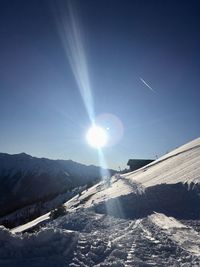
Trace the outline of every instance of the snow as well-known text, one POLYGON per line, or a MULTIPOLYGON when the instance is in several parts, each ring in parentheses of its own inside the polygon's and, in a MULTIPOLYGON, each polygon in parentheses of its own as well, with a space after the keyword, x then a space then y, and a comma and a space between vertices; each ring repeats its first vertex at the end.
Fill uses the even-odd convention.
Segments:
POLYGON ((45 213, 56 207, 58 202, 62 203, 67 201, 71 195, 69 191, 78 186, 85 186, 88 184, 100 179, 102 174, 109 171, 95 166, 88 166, 68 160, 53 160, 33 157, 24 153, 12 155, 0 153, 0 217, 0 222, 9 227, 13 227, 45 213), (59 199, 56 199, 57 195, 59 199))
POLYGON ((199 138, 171 152, 157 160, 142 168, 138 171, 123 175, 124 178, 133 180, 140 183, 146 187, 152 186, 163 183, 171 184, 180 183, 178 182, 187 183, 185 182, 192 183, 190 182, 199 183, 200 181, 200 138, 199 138))
POLYGON ((200 266, 200 222, 199 218, 200 196, 199 192, 200 172, 200 138, 199 138, 171 152, 147 166, 128 174, 113 176, 110 181, 103 181, 79 194, 65 203, 67 214, 54 220, 49 220, 49 212, 33 221, 9 231, 4 228, 0 228, 0 266, 40 266, 99 267, 164 266, 178 266, 182 267, 191 266, 200 266), (172 213, 182 216, 181 220, 171 215, 172 213), (25 231, 34 230, 34 233, 22 233, 25 231), (157 210, 165 208, 166 214, 157 210), (111 216, 114 209, 116 209, 115 217, 111 216), (197 218, 193 218, 195 210, 197 218), (140 211, 136 217, 136 210, 140 211), (101 210, 101 214, 96 212, 101 210))
MULTIPOLYGON (((116 205, 118 205, 118 199, 122 199, 123 196, 127 196, 125 200, 125 204, 123 205, 123 209, 130 208, 129 206, 133 206, 141 203, 133 204, 133 199, 131 200, 131 196, 134 197, 137 195, 145 196, 145 191, 148 188, 152 188, 159 185, 165 186, 165 184, 174 185, 180 182, 184 185, 185 182, 189 183, 188 190, 193 183, 198 184, 200 180, 200 138, 195 140, 173 151, 144 167, 140 169, 130 173, 122 175, 116 175, 111 178, 110 185, 105 182, 101 182, 85 191, 81 195, 77 195, 67 202, 65 204, 68 211, 83 208, 90 208, 97 207, 103 203, 106 203, 110 200, 116 200, 116 205), (131 205, 127 204, 132 201, 131 205)), ((16 228, 15 231, 19 231, 32 227, 31 222, 24 228, 16 228)), ((48 214, 38 220, 40 224, 43 219, 48 221, 48 214)), ((158 186, 157 192, 158 196, 162 197, 161 193, 159 193, 160 188, 158 186)), ((110 208, 114 208, 112 204, 110 208)), ((35 221, 33 221, 33 225, 35 225, 35 221)), ((168 200, 170 204, 171 199, 168 200)), ((177 195, 178 197, 178 190, 177 195)))
POLYGON ((91 206, 93 203, 97 203, 96 204, 100 202, 105 201, 110 198, 116 198, 120 196, 125 195, 129 193, 133 192, 133 187, 130 185, 126 183, 126 181, 121 179, 117 180, 116 181, 114 177, 113 176, 111 186, 107 186, 107 184, 103 184, 99 185, 101 188, 100 190, 95 187, 94 187, 85 194, 79 198, 80 203, 81 202, 85 202, 84 208, 85 207, 86 208, 91 206))
POLYGON ((161 228, 165 230, 167 230, 171 228, 176 229, 176 228, 179 229, 188 229, 188 227, 184 225, 174 218, 172 217, 168 217, 163 214, 158 213, 154 212, 156 213, 148 217, 152 220, 153 224, 154 223, 160 227, 161 228))
POLYGON ((131 193, 140 193, 144 192, 146 188, 161 184, 176 184, 180 182, 184 184, 186 183, 191 184, 192 182, 196 184, 200 182, 200 138, 199 138, 171 152, 157 160, 142 168, 133 172, 126 174, 120 176, 112 177, 110 187, 106 188, 106 186, 98 185, 89 190, 81 199, 87 198, 83 206, 86 207, 100 203, 109 199, 116 198, 123 195, 128 195, 131 193), (100 191, 98 187, 102 187, 100 191), (89 195, 91 196, 89 199, 89 195))
POLYGON ((149 217, 152 221, 155 224, 159 227, 174 241, 181 247, 185 250, 195 255, 200 257, 200 235, 193 229, 184 225, 178 221, 174 218, 165 216, 166 215, 162 214, 155 213, 149 217))
POLYGON ((50 212, 47 213, 37 218, 36 219, 29 222, 18 227, 16 227, 12 229, 11 228, 11 233, 15 234, 18 233, 23 232, 28 229, 32 228, 37 225, 38 225, 42 222, 44 222, 48 220, 49 220, 49 218, 50 212))
MULTIPOLYGON (((14 212, 0 218, 0 224, 3 224, 4 221, 8 222, 13 225, 13 227, 16 225, 20 225, 20 221, 24 222, 29 218, 39 211, 42 216, 41 217, 41 222, 43 220, 47 220, 48 218, 48 211, 49 211, 56 208, 61 205, 65 202, 70 199, 77 194, 85 190, 85 186, 81 187, 78 187, 57 196, 51 200, 50 201, 42 202, 27 206, 21 209, 19 209, 14 212), (41 214, 45 214, 44 216, 41 214)), ((35 221, 40 223, 39 216, 37 219, 33 221, 34 226, 35 225, 35 221)), ((30 222, 25 225, 30 225, 30 222)), ((26 229, 27 228, 23 229, 26 230, 26 229)))
POLYGON ((27 266, 31 267, 38 266, 64 266, 74 267, 77 266, 94 267, 139 266, 199 266, 200 262, 199 247, 199 235, 196 231, 173 218, 169 218, 163 214, 156 213, 151 216, 145 218, 134 220, 115 218, 106 215, 96 214, 95 212, 83 209, 75 211, 48 223, 43 227, 33 233, 13 234, 4 228, 0 228, 0 266, 27 266))
POLYGON ((73 249, 77 239, 78 239, 78 233, 71 231, 53 228, 44 228, 34 234, 14 235, 4 228, 2 226, 0 229, 0 266, 59 266, 64 266, 64 258, 65 254, 67 254, 73 249))

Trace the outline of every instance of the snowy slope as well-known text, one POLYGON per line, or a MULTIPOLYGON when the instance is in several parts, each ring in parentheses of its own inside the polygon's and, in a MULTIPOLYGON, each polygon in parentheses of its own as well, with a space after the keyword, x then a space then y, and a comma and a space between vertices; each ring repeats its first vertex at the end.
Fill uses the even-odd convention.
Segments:
POLYGON ((199 138, 169 153, 145 167, 144 167, 138 171, 129 174, 124 176, 124 178, 136 181, 140 183, 146 187, 151 186, 162 183, 173 184, 180 182, 185 183, 200 183, 200 138, 199 138))
MULTIPOLYGON (((67 210, 76 210, 82 208, 94 208, 97 212, 110 214, 120 218, 128 217, 130 218, 146 216, 154 211, 161 212, 181 218, 193 217, 200 218, 200 192, 199 188, 200 166, 200 138, 199 138, 167 154, 156 161, 140 169, 130 173, 122 175, 116 175, 111 178, 110 186, 104 181, 90 188, 82 194, 75 197, 65 203, 67 210)), ((29 228, 31 224, 29 224, 24 227, 14 230, 19 231, 24 230, 29 228)), ((48 219, 48 215, 42 218, 48 219)))
POLYGON ((67 203, 67 208, 75 207, 78 205, 85 208, 94 207, 97 212, 109 214, 120 217, 129 217, 129 218, 145 216, 154 211, 163 212, 169 215, 186 218, 189 217, 200 217, 200 138, 199 138, 173 151, 161 158, 140 169, 130 173, 122 175, 115 175, 111 180, 110 186, 108 186, 104 183, 97 185, 90 189, 77 200, 72 200, 67 203), (129 204, 131 200, 131 208, 129 204), (121 209, 123 210, 123 214, 121 213, 121 209))
POLYGON ((149 217, 151 221, 170 237, 170 239, 177 243, 180 247, 189 252, 197 256, 200 256, 200 236, 197 231, 196 231, 191 227, 185 225, 181 223, 174 218, 165 216, 164 214, 155 213, 149 217))
POLYGON ((51 221, 48 213, 27 224, 8 231, 0 228, 0 266, 26 266, 27 261, 30 267, 37 266, 102 267, 159 266, 196 267, 200 266, 200 192, 199 188, 200 166, 200 139, 197 139, 173 151, 149 165, 129 174, 113 176, 110 182, 103 181, 69 200, 65 204, 68 214, 51 221), (21 233, 27 230, 31 233, 21 233), (67 242, 68 237, 71 241, 67 242))

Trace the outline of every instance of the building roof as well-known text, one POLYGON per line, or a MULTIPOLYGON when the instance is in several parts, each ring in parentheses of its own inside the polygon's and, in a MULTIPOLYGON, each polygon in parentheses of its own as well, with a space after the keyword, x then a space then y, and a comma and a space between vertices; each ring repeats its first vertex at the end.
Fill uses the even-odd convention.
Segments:
POLYGON ((126 164, 130 166, 131 165, 143 164, 146 165, 154 161, 153 159, 129 159, 128 163, 126 164))

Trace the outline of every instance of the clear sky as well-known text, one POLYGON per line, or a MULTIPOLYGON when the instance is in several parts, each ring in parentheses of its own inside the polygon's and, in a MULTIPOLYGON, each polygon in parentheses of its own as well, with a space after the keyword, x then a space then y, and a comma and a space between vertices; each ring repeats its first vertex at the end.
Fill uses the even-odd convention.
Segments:
MULTIPOLYGON (((87 63, 87 70, 94 113, 109 130, 112 136, 113 144, 103 149, 104 154, 109 167, 116 168, 125 166, 129 158, 153 158, 161 155, 174 148, 199 136, 200 126, 200 2, 191 0, 186 1, 120 0, 73 0, 74 8, 80 28, 81 35, 79 40, 87 63)), ((90 123, 88 113, 82 97, 69 59, 70 51, 66 45, 65 38, 65 25, 70 29, 69 13, 60 1, 20 1, 1 0, 0 5, 0 151, 13 154, 23 152, 35 156, 56 159, 70 159, 87 164, 98 164, 98 154, 96 150, 88 145, 85 139, 85 135, 90 123), (61 8, 61 12, 56 11, 61 8)), ((78 61, 75 70, 83 65, 78 61)))

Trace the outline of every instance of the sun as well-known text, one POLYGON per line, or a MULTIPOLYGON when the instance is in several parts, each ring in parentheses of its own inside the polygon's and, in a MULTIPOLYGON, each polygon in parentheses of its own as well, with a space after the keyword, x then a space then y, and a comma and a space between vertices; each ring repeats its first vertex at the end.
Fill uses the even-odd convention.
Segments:
POLYGON ((93 147, 98 149, 103 147, 107 144, 108 138, 108 136, 106 130, 103 130, 105 129, 99 126, 95 125, 90 128, 89 129, 86 135, 86 139, 89 145, 93 147))

